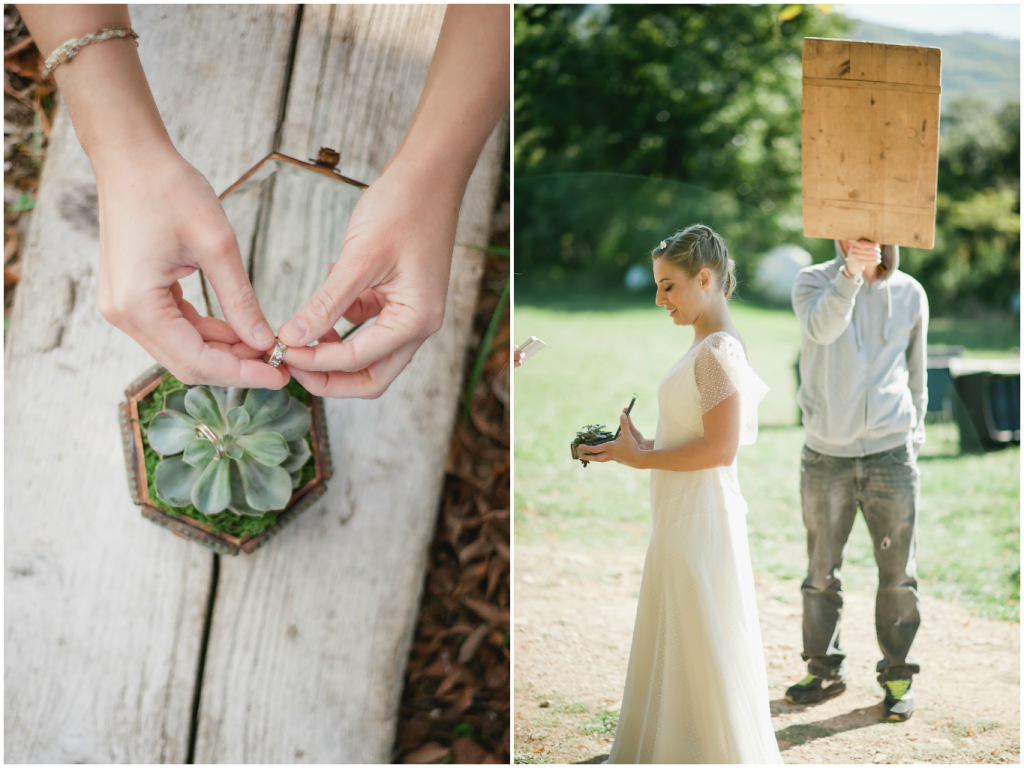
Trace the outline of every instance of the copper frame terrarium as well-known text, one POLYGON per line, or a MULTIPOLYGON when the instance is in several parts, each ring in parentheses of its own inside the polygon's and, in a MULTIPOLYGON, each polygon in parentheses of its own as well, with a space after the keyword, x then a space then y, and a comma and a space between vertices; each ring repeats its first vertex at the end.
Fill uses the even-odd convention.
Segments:
MULTIPOLYGON (((129 486, 133 502, 140 506, 144 517, 185 539, 197 542, 220 554, 252 553, 323 496, 333 470, 323 398, 306 394, 310 417, 310 458, 303 466, 312 466, 312 477, 295 488, 286 506, 276 513, 276 520, 266 528, 250 535, 234 535, 220 531, 186 514, 168 514, 161 503, 151 497, 139 405, 172 375, 161 366, 156 364, 126 388, 126 401, 119 405, 119 418, 129 486)), ((334 170, 339 153, 322 147, 315 162, 306 163, 278 153, 268 155, 221 194, 220 198, 241 244, 249 241, 254 252, 266 231, 272 208, 271 202, 279 175, 288 176, 288 183, 330 192, 339 191, 349 205, 367 185, 343 176, 334 170), (257 204, 231 204, 248 196, 257 204)), ((200 274, 203 297, 209 317, 219 314, 215 299, 200 274)), ((326 247, 339 247, 337 231, 344 235, 344 227, 336 223, 343 217, 322 217, 335 222, 326 247)))

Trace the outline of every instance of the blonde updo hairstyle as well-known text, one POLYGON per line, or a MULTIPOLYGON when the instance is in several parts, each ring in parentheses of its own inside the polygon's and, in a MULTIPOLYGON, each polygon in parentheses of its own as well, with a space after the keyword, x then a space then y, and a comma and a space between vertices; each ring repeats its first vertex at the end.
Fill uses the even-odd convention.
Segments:
POLYGON ((661 258, 667 263, 684 271, 692 279, 706 266, 716 278, 717 284, 728 300, 736 287, 735 265, 722 238, 709 227, 701 224, 695 224, 662 241, 651 253, 652 262, 661 258))

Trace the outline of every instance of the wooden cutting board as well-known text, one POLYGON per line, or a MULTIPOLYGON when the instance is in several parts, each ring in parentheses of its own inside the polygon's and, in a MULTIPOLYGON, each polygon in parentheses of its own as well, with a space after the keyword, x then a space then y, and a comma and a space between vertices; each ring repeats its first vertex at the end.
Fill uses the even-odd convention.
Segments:
POLYGON ((935 221, 941 79, 941 49, 816 38, 805 38, 803 45, 802 157, 804 233, 807 237, 871 240, 880 243, 927 249, 933 248, 935 221))

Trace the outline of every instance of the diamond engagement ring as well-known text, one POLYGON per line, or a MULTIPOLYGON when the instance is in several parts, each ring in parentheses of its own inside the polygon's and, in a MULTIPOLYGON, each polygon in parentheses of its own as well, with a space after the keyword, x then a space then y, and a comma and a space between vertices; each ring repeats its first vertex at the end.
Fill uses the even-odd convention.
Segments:
POLYGON ((268 362, 271 367, 275 368, 279 367, 283 360, 287 347, 283 342, 277 341, 277 342, 268 362))

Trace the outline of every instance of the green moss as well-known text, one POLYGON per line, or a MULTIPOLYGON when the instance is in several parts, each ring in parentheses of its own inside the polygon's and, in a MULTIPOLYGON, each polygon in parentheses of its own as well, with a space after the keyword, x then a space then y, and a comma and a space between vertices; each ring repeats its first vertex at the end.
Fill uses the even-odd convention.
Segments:
MULTIPOLYGON (((271 511, 259 517, 235 514, 227 511, 212 515, 205 515, 193 506, 171 507, 159 500, 156 494, 154 482, 155 468, 162 458, 148 444, 148 427, 154 416, 162 409, 165 395, 184 387, 172 374, 138 404, 150 503, 173 518, 187 517, 207 526, 213 531, 241 538, 246 538, 262 532, 277 523, 277 512, 271 511)), ((285 388, 290 394, 308 407, 310 396, 294 378, 285 388)), ((315 477, 315 464, 312 456, 301 468, 300 488, 315 477)), ((313 446, 311 436, 307 434, 305 439, 311 450, 313 446)))

